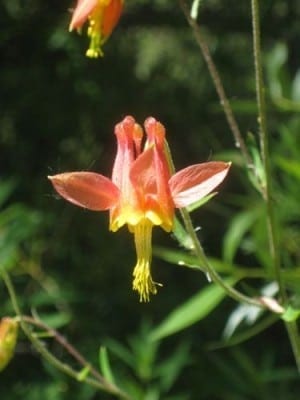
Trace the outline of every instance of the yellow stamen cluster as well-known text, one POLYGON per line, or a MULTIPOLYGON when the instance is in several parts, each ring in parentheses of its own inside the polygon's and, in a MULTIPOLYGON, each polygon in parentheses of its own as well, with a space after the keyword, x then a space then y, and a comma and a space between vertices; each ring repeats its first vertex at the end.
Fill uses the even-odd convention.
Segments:
POLYGON ((152 255, 151 253, 152 247, 151 243, 152 233, 152 229, 153 225, 152 222, 145 218, 144 217, 137 225, 130 227, 134 234, 137 257, 137 263, 134 269, 133 274, 134 278, 133 283, 133 290, 139 291, 140 298, 140 302, 149 302, 150 298, 150 294, 156 294, 157 292, 156 283, 152 280, 150 268, 152 255))
POLYGON ((86 56, 90 58, 98 58, 99 56, 103 56, 103 53, 101 49, 102 39, 100 31, 100 25, 99 16, 97 19, 92 17, 90 19, 89 26, 87 32, 87 34, 90 39, 90 44, 88 49, 86 52, 86 56))

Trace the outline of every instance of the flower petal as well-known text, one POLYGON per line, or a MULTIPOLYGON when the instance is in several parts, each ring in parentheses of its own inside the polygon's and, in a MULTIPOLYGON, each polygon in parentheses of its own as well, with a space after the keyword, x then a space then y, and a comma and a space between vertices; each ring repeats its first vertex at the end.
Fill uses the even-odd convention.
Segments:
POLYGON ((95 8, 97 6, 98 0, 78 0, 77 5, 74 11, 71 22, 69 28, 70 32, 71 30, 80 28, 85 22, 88 18, 88 17, 95 8))
POLYGON ((168 185, 169 173, 166 160, 164 160, 164 154, 157 149, 155 144, 153 144, 139 155, 132 165, 130 172, 130 178, 133 186, 137 194, 138 204, 139 208, 143 211, 149 220, 155 225, 161 225, 164 230, 169 231, 172 229, 174 212, 174 206, 169 187, 168 185))
POLYGON ((229 170, 231 163, 217 162, 208 162, 206 163, 198 164, 190 166, 178 172, 170 178, 169 183, 175 206, 179 208, 188 206, 204 197, 214 189, 223 181, 229 170))
POLYGON ((123 6, 123 0, 111 0, 103 12, 103 20, 102 33, 105 39, 107 39, 110 35, 112 31, 113 31, 119 20, 122 12, 123 6))
POLYGON ((97 211, 105 210, 115 206, 119 198, 119 189, 106 177, 96 173, 88 172, 71 172, 69 173, 64 173, 48 177, 52 183, 57 192, 64 198, 75 205, 97 211))

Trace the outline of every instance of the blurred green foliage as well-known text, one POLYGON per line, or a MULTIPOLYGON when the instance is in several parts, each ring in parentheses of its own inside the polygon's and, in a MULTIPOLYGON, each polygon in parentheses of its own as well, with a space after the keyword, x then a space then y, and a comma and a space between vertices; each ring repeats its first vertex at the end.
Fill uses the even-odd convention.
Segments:
MULTIPOLYGON (((169 142, 177 168, 212 158, 231 159, 233 163, 231 174, 216 197, 192 215, 194 222, 202 228, 199 235, 217 270, 233 278, 253 277, 241 286, 244 291, 262 293, 271 275, 262 199, 249 180, 227 125, 205 65, 177 3, 169 0, 127 0, 124 14, 116 30, 104 47, 105 57, 97 61, 85 59, 86 36, 68 33, 69 10, 73 5, 71 0, 40 1, 0 0, 0 43, 2 57, 0 79, 0 267, 9 270, 13 277, 24 313, 34 313, 61 332, 97 366, 99 346, 106 344, 110 368, 116 378, 137 400, 226 399, 297 399, 300 387, 285 331, 274 319, 252 333, 251 329, 266 320, 261 314, 247 320, 251 313, 228 299, 203 320, 200 310, 194 325, 160 342, 150 342, 151 332, 193 297, 201 299, 205 290, 213 290, 205 276, 190 269, 171 265, 183 260, 185 265, 193 266, 195 260, 179 246, 176 240, 157 230, 153 241, 161 246, 153 262, 154 279, 165 284, 149 304, 139 304, 135 293, 131 292, 131 274, 135 259, 132 238, 124 229, 115 235, 108 232, 108 216, 80 210, 58 199, 46 178, 48 174, 73 170, 94 170, 110 175, 115 152, 113 128, 125 115, 132 114, 140 123, 151 114, 166 125, 169 142), (227 346, 220 336, 231 320, 231 335, 245 334, 249 340, 233 347, 211 350, 209 344, 227 346), (142 325, 146 318, 152 321, 152 326, 142 325), (238 322, 233 323, 232 316, 238 316, 238 322)), ((265 0, 261 5, 268 116, 275 183, 276 216, 283 227, 280 238, 286 281, 294 294, 293 305, 299 307, 300 254, 299 250, 300 106, 300 2, 293 0, 265 0)), ((202 0, 198 20, 206 36, 243 133, 249 144, 255 149, 257 128, 251 33, 250 2, 231 0, 202 0)), ((44 362, 22 336, 13 360, 0 377, 0 398, 11 400, 67 400, 111 399, 112 397, 69 379, 44 362)), ((0 282, 1 316, 13 313, 4 285, 0 282)), ((61 358, 68 358, 52 339, 47 339, 47 347, 61 358)))

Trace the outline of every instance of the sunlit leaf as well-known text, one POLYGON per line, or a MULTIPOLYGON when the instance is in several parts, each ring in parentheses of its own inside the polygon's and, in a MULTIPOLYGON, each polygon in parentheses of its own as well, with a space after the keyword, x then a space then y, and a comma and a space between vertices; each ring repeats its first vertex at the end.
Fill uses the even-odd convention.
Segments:
MULTIPOLYGON (((246 325, 250 326, 254 324, 258 319, 265 311, 263 308, 248 304, 242 303, 244 304, 238 304, 228 317, 226 325, 224 329, 223 336, 227 339, 229 339, 239 327, 242 323, 246 323, 246 325)), ((278 290, 278 286, 276 282, 271 282, 261 288, 260 293, 262 296, 266 296, 271 298, 277 294, 278 290)))
POLYGON ((217 193, 215 192, 204 197, 198 201, 197 201, 194 203, 193 203, 187 207, 188 212, 191 212, 199 208, 205 204, 214 197, 217 193))
POLYGON ((294 321, 298 319, 300 315, 300 309, 296 309, 289 305, 285 312, 281 315, 281 317, 284 321, 289 322, 290 322, 294 321))
MULTIPOLYGON (((223 300, 226 295, 225 291, 221 287, 211 283, 184 303, 170 313, 165 320, 160 323, 152 332, 149 337, 153 340, 158 340, 171 335, 182 330, 203 319, 223 300)), ((232 285, 235 283, 235 279, 227 279, 225 283, 232 285)))
MULTIPOLYGON (((159 246, 155 246, 153 250, 153 254, 158 257, 165 261, 173 264, 182 266, 197 270, 206 273, 205 267, 204 269, 199 262, 198 258, 194 255, 187 251, 180 250, 176 250, 159 246)), ((236 268, 233 265, 216 258, 209 258, 210 262, 218 272, 231 272, 236 268)))
POLYGON ((80 381, 84 381, 89 374, 90 370, 89 366, 87 366, 83 368, 77 375, 77 380, 80 381))

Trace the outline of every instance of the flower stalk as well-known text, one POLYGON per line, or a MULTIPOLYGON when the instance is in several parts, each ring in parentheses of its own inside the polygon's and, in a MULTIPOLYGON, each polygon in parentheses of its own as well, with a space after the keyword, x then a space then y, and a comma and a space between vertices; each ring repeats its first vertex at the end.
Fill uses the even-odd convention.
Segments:
MULTIPOLYGON (((280 250, 280 245, 278 237, 278 229, 275 216, 273 195, 272 188, 272 176, 270 155, 269 146, 269 138, 267 126, 265 93, 261 52, 260 29, 260 13, 259 0, 251 0, 253 39, 253 46, 255 70, 256 90, 258 110, 259 134, 261 155, 265 173, 265 185, 263 193, 266 206, 269 243, 271 257, 276 279, 278 283, 281 300, 286 307, 288 300, 285 286, 281 271, 280 250)), ((300 342, 299 333, 296 321, 286 321, 285 323, 299 373, 300 373, 300 342)))
POLYGON ((228 124, 234 138, 236 147, 239 148, 244 158, 246 164, 248 168, 253 167, 253 162, 241 133, 238 123, 234 115, 223 84, 220 75, 212 57, 211 53, 204 37, 199 26, 196 21, 192 16, 187 5, 185 0, 179 0, 179 3, 184 15, 194 34, 195 39, 200 49, 207 67, 222 107, 228 124))

